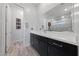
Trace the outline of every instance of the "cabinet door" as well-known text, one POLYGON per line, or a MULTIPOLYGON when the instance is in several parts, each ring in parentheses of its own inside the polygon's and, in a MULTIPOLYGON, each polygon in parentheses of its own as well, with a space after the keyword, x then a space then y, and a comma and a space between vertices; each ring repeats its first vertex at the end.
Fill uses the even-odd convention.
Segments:
POLYGON ((41 56, 47 56, 47 39, 43 37, 40 36, 39 39, 39 46, 38 44, 39 48, 39 51, 38 51, 41 56))
POLYGON ((34 40, 33 38, 34 42, 34 47, 38 52, 38 36, 36 35, 34 35, 34 40))
POLYGON ((77 56, 78 54, 78 47, 74 45, 70 44, 64 43, 64 49, 63 47, 64 51, 64 55, 67 56, 77 56))
POLYGON ((48 56, 63 56, 64 54, 63 48, 58 47, 50 45, 48 45, 48 56))
POLYGON ((50 40, 52 39, 48 40, 48 55, 51 56, 77 56, 78 55, 77 51, 78 53, 77 46, 70 44, 58 41, 54 40, 50 40))
POLYGON ((34 36, 31 32, 30 37, 30 43, 33 48, 34 45, 34 36))
POLYGON ((30 42, 32 47, 33 47, 37 52, 39 48, 38 43, 38 36, 34 34, 31 33, 30 36, 31 37, 30 42))
POLYGON ((49 39, 48 42, 48 55, 51 56, 63 56, 64 54, 63 46, 60 42, 53 40, 49 39))

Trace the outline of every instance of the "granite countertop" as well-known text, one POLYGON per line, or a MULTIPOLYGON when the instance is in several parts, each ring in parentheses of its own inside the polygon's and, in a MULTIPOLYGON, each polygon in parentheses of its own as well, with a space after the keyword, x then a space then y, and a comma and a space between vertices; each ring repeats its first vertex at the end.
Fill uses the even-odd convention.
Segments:
POLYGON ((60 32, 48 31, 43 32, 45 31, 32 31, 30 32, 41 36, 42 36, 46 37, 57 40, 62 42, 69 43, 75 45, 77 45, 76 38, 76 34, 75 34, 72 32, 66 32, 68 31, 62 32, 60 32))

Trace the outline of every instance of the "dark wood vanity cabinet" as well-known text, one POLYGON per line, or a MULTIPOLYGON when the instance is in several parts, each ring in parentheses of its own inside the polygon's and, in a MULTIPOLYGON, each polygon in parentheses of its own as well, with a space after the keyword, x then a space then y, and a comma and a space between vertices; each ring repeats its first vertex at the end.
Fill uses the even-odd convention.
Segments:
POLYGON ((77 56, 78 54, 77 55, 78 49, 77 51, 77 46, 70 44, 58 41, 57 41, 53 39, 54 40, 51 39, 49 40, 48 41, 48 55, 51 56, 77 56))
POLYGON ((30 41, 31 46, 37 50, 38 52, 39 49, 38 42, 39 44, 38 37, 39 36, 32 34, 30 36, 31 40, 30 41))
POLYGON ((31 32, 30 37, 30 43, 33 48, 34 46, 34 36, 31 32))
POLYGON ((41 36, 34 34, 31 33, 30 35, 31 37, 29 38, 31 38, 30 42, 32 47, 41 55, 39 56, 77 56, 78 54, 78 50, 77 46, 70 44, 62 42, 52 39, 41 36))
POLYGON ((38 53, 42 56, 47 56, 47 39, 43 37, 39 36, 38 39, 39 43, 38 46, 39 50, 38 53))
POLYGON ((63 46, 61 43, 55 41, 50 39, 49 41, 48 39, 48 56, 63 56, 64 55, 63 46))
POLYGON ((30 42, 32 47, 42 56, 47 56, 47 40, 43 37, 36 35, 31 33, 30 38, 31 38, 30 42))

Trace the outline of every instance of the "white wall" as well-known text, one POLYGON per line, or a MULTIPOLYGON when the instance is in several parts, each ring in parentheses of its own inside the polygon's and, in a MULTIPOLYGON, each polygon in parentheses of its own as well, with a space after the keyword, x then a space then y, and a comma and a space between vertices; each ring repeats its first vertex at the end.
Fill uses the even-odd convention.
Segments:
POLYGON ((79 13, 78 15, 74 16, 74 32, 76 35, 76 40, 78 44, 78 56, 79 54, 79 13))
POLYGON ((5 55, 5 4, 0 4, 0 55, 5 55))
POLYGON ((52 9, 53 8, 60 3, 41 3, 39 7, 39 11, 44 14, 45 13, 52 9))
POLYGON ((25 34, 25 44, 27 47, 30 43, 30 34, 31 28, 34 28, 32 29, 36 31, 37 30, 37 26, 39 22, 38 23, 38 19, 37 8, 31 4, 26 4, 24 7, 24 17, 26 27, 25 34), (27 27, 26 23, 28 23, 28 25, 27 27))

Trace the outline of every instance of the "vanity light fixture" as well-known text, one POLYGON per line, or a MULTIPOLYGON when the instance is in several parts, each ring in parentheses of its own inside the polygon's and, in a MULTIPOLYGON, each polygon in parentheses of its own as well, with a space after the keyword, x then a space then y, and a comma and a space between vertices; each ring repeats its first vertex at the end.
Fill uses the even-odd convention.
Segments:
POLYGON ((74 16, 79 15, 79 12, 75 12, 70 15, 73 16, 76 15, 74 16))
POLYGON ((65 18, 65 16, 61 16, 61 18, 65 18))
POLYGON ((69 9, 65 8, 64 11, 67 11, 69 9))
MULTIPOLYGON (((69 7, 71 8, 65 8, 64 11, 67 11, 73 8, 73 6, 69 7)), ((77 4, 74 4, 74 8, 79 7, 79 3, 75 3, 77 4)))
POLYGON ((21 16, 23 16, 23 11, 20 11, 21 16))
POLYGON ((54 19, 51 20, 54 21, 54 19))
POLYGON ((76 12, 73 14, 78 15, 79 15, 79 12, 76 12))
POLYGON ((79 3, 75 4, 74 3, 74 8, 78 7, 79 5, 79 3))

